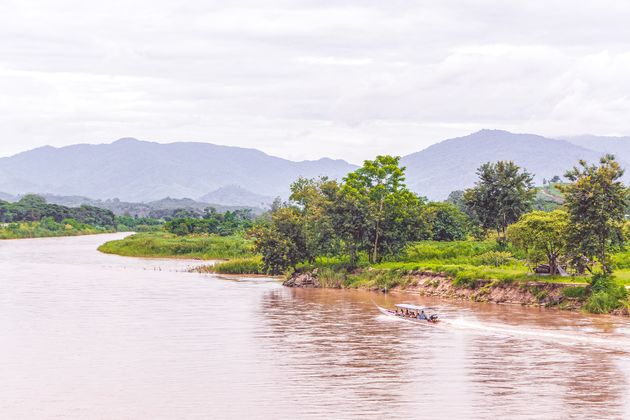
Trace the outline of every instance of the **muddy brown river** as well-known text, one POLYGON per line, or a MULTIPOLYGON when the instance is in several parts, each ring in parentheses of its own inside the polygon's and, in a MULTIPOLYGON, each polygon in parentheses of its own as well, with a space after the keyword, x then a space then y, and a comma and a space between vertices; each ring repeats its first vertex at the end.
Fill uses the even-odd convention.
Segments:
POLYGON ((412 295, 330 290, 291 290, 265 278, 228 278, 184 272, 199 262, 128 258, 101 254, 95 247, 122 234, 63 238, 0 241, 0 418, 13 419, 212 419, 245 417, 259 419, 309 418, 440 419, 630 418, 630 320, 522 307, 431 300, 412 295), (372 300, 384 307, 403 302, 440 305, 444 320, 436 326, 420 325, 380 315, 372 300))

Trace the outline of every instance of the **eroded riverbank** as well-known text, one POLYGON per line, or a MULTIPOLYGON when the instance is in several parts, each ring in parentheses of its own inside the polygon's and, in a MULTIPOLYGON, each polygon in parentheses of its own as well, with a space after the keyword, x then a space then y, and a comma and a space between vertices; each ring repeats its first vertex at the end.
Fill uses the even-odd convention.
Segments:
MULTIPOLYGON (((356 286, 360 288, 366 288, 373 291, 411 293, 420 295, 460 301, 486 302, 527 306, 533 306, 566 310, 581 310, 586 302, 584 298, 587 285, 583 284, 559 283, 552 283, 536 281, 516 281, 474 280, 461 285, 445 274, 426 271, 404 273, 394 287, 386 288, 375 286, 356 286)), ((321 281, 316 270, 311 272, 302 272, 294 273, 290 278, 283 282, 283 286, 299 288, 333 288, 340 289, 345 287, 342 282, 321 281)), ((627 307, 613 312, 612 315, 629 316, 627 307)))

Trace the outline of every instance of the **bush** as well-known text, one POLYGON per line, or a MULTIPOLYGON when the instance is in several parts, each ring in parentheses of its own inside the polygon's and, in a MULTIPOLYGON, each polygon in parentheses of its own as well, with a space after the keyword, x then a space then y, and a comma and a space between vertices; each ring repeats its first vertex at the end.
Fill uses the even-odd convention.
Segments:
POLYGON ((582 299, 586 297, 587 293, 587 288, 585 287, 568 287, 563 289, 563 295, 568 298, 575 298, 582 299))
POLYGON ((609 313, 615 310, 622 309, 628 305, 628 293, 624 286, 615 282, 611 276, 601 274, 597 274, 593 276, 590 286, 591 294, 588 298, 584 307, 586 311, 593 313, 600 314, 609 313))
POLYGON ((505 265, 513 259, 513 255, 509 252, 503 251, 490 251, 476 257, 476 262, 480 265, 488 265, 498 267, 505 265))
POLYGON ((218 263, 213 266, 208 266, 202 271, 207 271, 224 274, 265 274, 261 258, 257 256, 258 257, 243 258, 239 258, 218 263))

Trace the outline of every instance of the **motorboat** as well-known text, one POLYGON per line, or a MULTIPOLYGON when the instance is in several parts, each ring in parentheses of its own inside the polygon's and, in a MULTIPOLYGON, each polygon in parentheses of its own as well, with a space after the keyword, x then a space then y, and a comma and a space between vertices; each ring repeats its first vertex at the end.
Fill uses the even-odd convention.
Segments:
POLYGON ((422 323, 426 322, 431 323, 435 323, 439 322, 439 316, 434 312, 429 314, 428 311, 434 311, 438 308, 422 306, 411 304, 402 303, 400 304, 395 304, 396 309, 394 310, 381 307, 376 305, 380 312, 386 315, 422 323))

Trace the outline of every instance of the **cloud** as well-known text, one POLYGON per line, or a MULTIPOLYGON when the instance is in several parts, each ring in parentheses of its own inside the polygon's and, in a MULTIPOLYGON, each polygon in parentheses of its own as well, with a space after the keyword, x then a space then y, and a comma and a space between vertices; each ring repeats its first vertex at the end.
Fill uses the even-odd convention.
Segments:
POLYGON ((441 140, 486 127, 553 135, 589 133, 630 135, 630 81, 630 32, 627 27, 630 3, 610 0, 507 2, 497 0, 457 1, 296 0, 258 1, 148 1, 6 0, 0 4, 0 122, 3 128, 0 157, 45 144, 61 145, 79 142, 108 142, 125 135, 160 141, 195 140, 258 148, 270 153, 297 159, 331 156, 356 162, 379 153, 406 154, 441 140))

